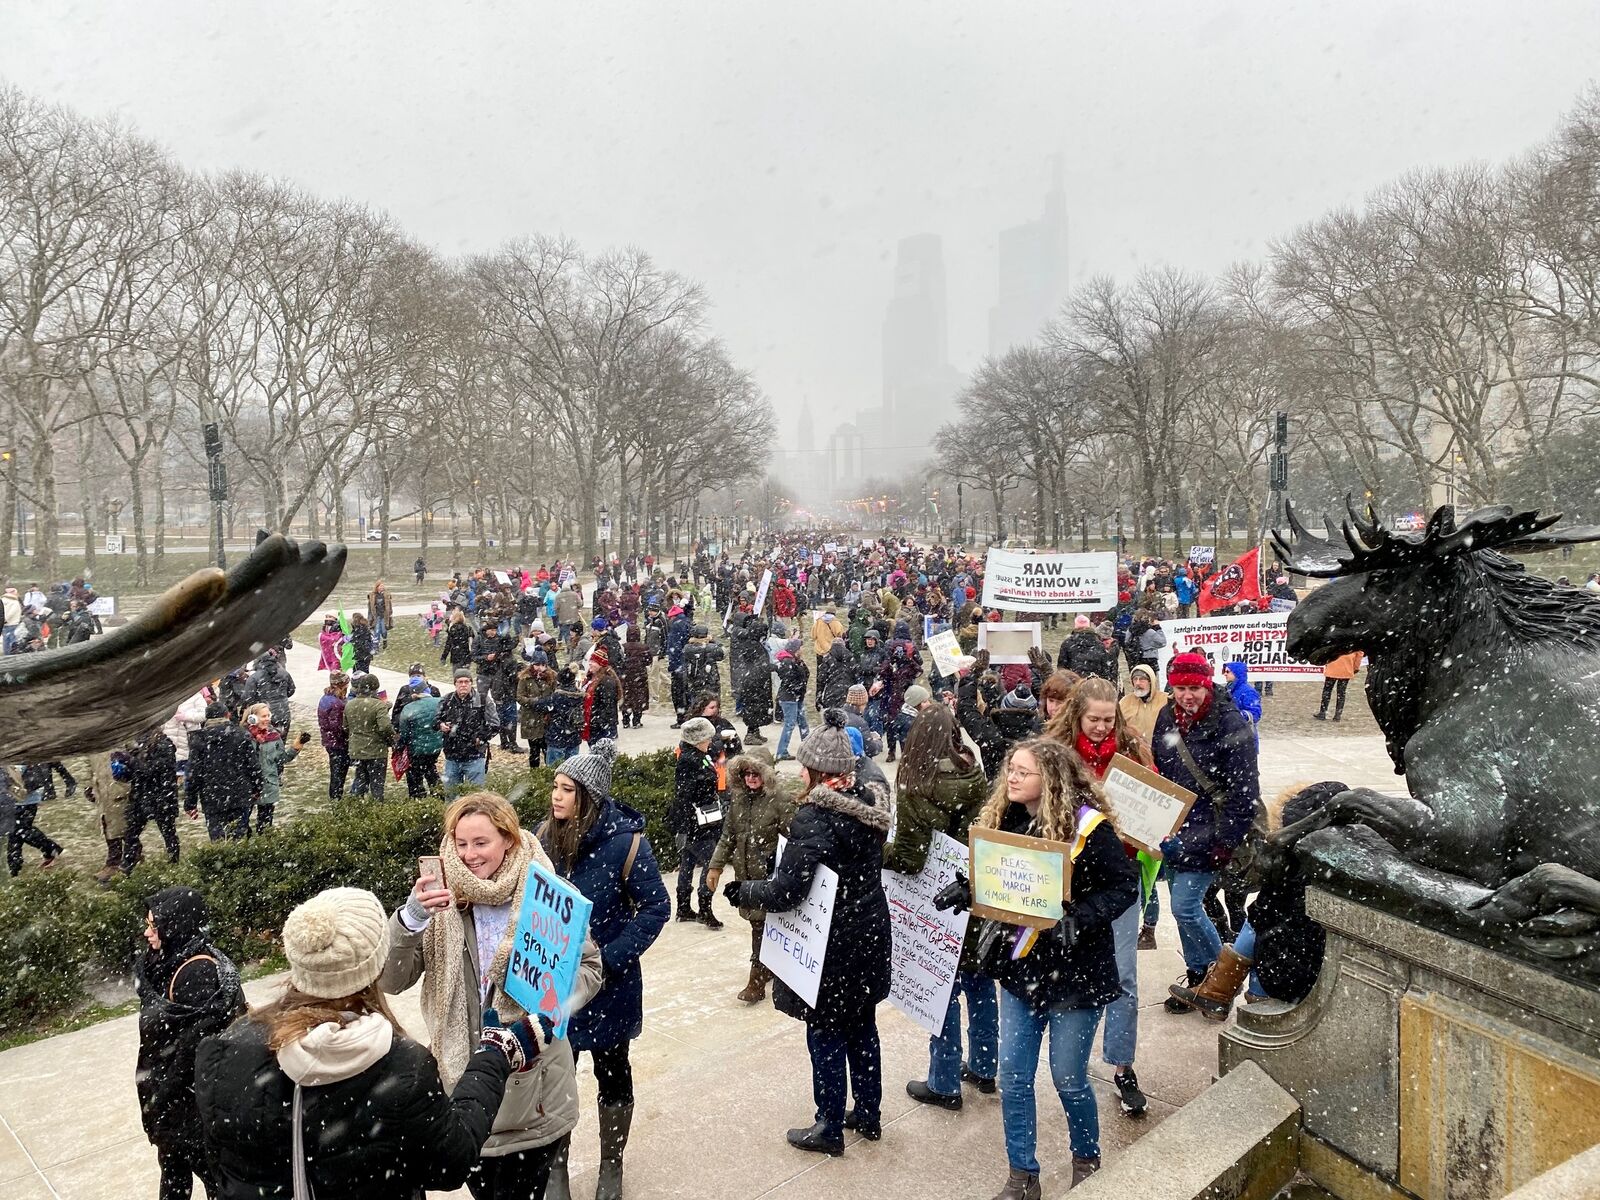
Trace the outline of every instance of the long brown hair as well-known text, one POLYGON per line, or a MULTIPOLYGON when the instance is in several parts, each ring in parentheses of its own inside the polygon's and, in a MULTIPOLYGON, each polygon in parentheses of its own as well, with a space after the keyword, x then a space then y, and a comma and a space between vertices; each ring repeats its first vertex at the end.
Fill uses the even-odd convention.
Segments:
POLYGON ((896 780, 899 795, 926 798, 931 796, 936 779, 939 760, 949 758, 959 771, 968 774, 975 766, 977 761, 962 741, 958 724, 947 706, 940 704, 926 708, 916 716, 906 737, 901 761, 896 780))
POLYGON ((1007 773, 1015 754, 1025 750, 1033 756, 1041 773, 1041 795, 1034 824, 1039 836, 1051 840, 1070 842, 1076 836, 1078 807, 1088 805, 1103 813, 1115 826, 1113 814, 1101 788, 1077 753, 1058 740, 1048 737, 1035 737, 1012 746, 988 799, 974 824, 986 828, 1000 828, 1009 805, 1007 773))
POLYGON ((345 1016, 360 1016, 375 1013, 385 1018, 398 1031, 401 1027, 389 1007, 378 982, 374 981, 357 993, 334 999, 310 996, 288 983, 277 998, 249 1012, 249 1020, 266 1027, 269 1047, 275 1054, 284 1047, 298 1041, 319 1025, 330 1023, 340 1024, 345 1016))
POLYGON ((1075 747, 1083 716, 1089 704, 1098 701, 1112 703, 1114 716, 1113 735, 1119 752, 1148 766, 1153 764, 1150 753, 1143 741, 1128 725, 1121 709, 1116 686, 1102 677, 1092 676, 1082 680, 1070 696, 1066 705, 1045 725, 1044 736, 1058 740, 1070 747, 1075 747))
POLYGON ((582 840, 594 825, 598 816, 598 806, 583 783, 569 775, 564 775, 558 764, 554 772, 570 780, 576 792, 578 803, 577 812, 572 818, 558 819, 551 813, 544 826, 544 835, 552 861, 559 871, 570 872, 582 840))

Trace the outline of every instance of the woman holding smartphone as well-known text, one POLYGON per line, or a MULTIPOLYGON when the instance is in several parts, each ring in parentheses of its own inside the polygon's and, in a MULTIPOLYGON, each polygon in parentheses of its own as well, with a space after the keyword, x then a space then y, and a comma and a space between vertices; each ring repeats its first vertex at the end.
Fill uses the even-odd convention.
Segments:
MULTIPOLYGON (((535 837, 521 829, 513 806, 494 792, 477 792, 459 798, 447 809, 439 855, 420 859, 419 878, 404 906, 390 920, 390 949, 378 986, 393 995, 423 979, 421 1005, 444 1087, 453 1087, 478 1043, 483 1010, 494 1009, 508 1025, 524 1011, 505 991, 506 969, 530 864, 554 874, 554 867, 535 837)), ((552 1163, 564 1149, 578 1114, 574 1051, 568 1039, 552 1040, 549 1020, 540 1017, 540 1051, 533 1067, 510 1078, 477 1167, 467 1181, 476 1200, 521 1200, 544 1197, 552 1163)), ((591 939, 585 945, 571 1005, 574 1010, 586 1004, 601 988, 601 951, 591 939)))

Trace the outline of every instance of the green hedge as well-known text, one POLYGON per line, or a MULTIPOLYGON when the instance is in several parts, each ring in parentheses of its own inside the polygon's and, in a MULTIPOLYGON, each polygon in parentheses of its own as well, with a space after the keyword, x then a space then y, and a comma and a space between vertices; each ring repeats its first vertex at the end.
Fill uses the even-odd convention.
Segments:
MULTIPOLYGON (((332 885, 371 889, 388 908, 400 904, 415 878, 417 856, 436 852, 442 833, 443 806, 437 799, 369 801, 357 798, 283 825, 264 836, 205 846, 185 854, 180 863, 149 862, 103 891, 90 891, 64 872, 25 876, 0 889, 0 1036, 39 1025, 83 1001, 82 969, 91 962, 111 971, 128 971, 139 948, 148 897, 165 886, 191 885, 208 898, 215 944, 242 963, 274 953, 282 920, 300 902, 332 885)), ((663 822, 673 789, 674 759, 671 750, 617 759, 613 777, 613 794, 646 815, 648 835, 664 870, 677 866, 677 849, 663 822)), ((553 769, 524 772, 507 792, 529 830, 547 817, 553 769)))

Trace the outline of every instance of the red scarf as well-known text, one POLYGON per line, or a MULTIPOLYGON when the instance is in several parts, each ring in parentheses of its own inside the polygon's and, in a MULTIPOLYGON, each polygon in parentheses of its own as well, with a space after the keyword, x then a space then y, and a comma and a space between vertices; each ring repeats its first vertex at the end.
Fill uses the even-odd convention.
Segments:
POLYGON ((1092 742, 1080 729, 1076 737, 1075 746, 1078 754, 1097 779, 1104 779, 1112 759, 1118 751, 1117 739, 1114 734, 1099 743, 1092 742))
POLYGON ((583 708, 583 728, 582 737, 585 742, 590 741, 592 715, 599 676, 592 676, 585 689, 583 708))
POLYGON ((1199 708, 1192 714, 1188 713, 1183 707, 1175 702, 1173 704, 1175 725, 1181 737, 1186 735, 1196 724, 1206 716, 1212 706, 1213 698, 1213 692, 1208 690, 1199 708))

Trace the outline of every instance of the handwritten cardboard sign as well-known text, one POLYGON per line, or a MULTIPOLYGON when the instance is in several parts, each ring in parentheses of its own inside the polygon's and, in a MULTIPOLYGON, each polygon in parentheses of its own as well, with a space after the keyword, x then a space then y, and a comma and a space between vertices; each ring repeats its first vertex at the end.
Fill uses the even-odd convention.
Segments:
POLYGON ((967 853, 961 844, 942 832, 934 831, 922 872, 912 876, 884 869, 882 878, 890 915, 892 937, 890 1002, 932 1035, 941 1034, 957 974, 969 913, 935 909, 932 899, 966 867, 967 853))
MULTIPOLYGON (((827 866, 818 866, 807 895, 797 908, 784 913, 767 912, 759 961, 810 1006, 816 1007, 838 881, 837 873, 827 866)), ((788 839, 780 837, 777 858, 780 865, 788 839)))
POLYGON ((1186 818, 1196 799, 1196 794, 1167 780, 1130 758, 1117 753, 1112 759, 1102 786, 1124 840, 1156 857, 1161 858, 1160 843, 1177 830, 1186 818))
POLYGON ((1012 924, 1044 928, 1054 926, 1065 913, 1065 902, 1070 898, 1071 846, 1066 843, 973 826, 969 830, 970 877, 973 898, 972 913, 1012 924))
POLYGON ((505 991, 530 1014, 542 1014, 553 1019, 555 1037, 565 1037, 571 996, 575 986, 593 903, 561 877, 534 864, 529 867, 507 967, 505 991))
POLYGON ((946 677, 954 677, 958 675, 963 664, 964 656, 955 633, 949 629, 936 633, 928 639, 926 643, 938 675, 946 677))

